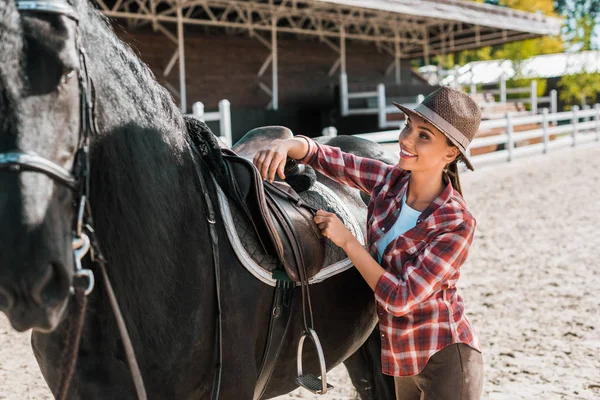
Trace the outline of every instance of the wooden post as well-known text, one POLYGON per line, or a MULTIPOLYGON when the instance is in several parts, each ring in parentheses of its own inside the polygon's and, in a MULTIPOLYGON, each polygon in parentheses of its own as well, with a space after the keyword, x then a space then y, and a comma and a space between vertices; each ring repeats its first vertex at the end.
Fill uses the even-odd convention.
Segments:
POLYGON ((600 104, 596 103, 598 104, 595 104, 595 108, 596 112, 595 116, 596 126, 596 141, 600 141, 600 104))
POLYGON ((219 122, 220 126, 220 136, 224 138, 225 143, 230 147, 232 146, 231 116, 230 109, 230 101, 224 99, 219 102, 218 108, 219 107, 220 118, 219 122))
POLYGON ((185 59, 185 53, 184 46, 185 42, 184 35, 184 29, 182 7, 181 5, 177 5, 177 39, 178 43, 179 65, 180 91, 180 100, 182 112, 185 114, 187 111, 186 84, 185 59))
POLYGON ((340 92, 341 112, 342 116, 347 116, 349 112, 348 83, 348 80, 346 66, 346 43, 345 28, 343 24, 340 28, 340 92))
POLYGON ((504 104, 505 103, 507 102, 506 83, 506 79, 503 74, 501 77, 500 84, 500 92, 501 90, 500 97, 500 102, 504 104))
POLYGON ((331 137, 333 137, 338 135, 338 133, 337 129, 333 126, 328 126, 323 129, 321 133, 322 136, 331 137))
POLYGON ((505 117, 506 119, 506 127, 507 143, 508 157, 508 161, 512 161, 513 157, 514 140, 513 133, 513 127, 512 118, 510 112, 507 112, 505 117))
POLYGON ((398 33, 396 33, 395 41, 394 45, 396 46, 394 47, 395 53, 395 80, 396 84, 400 84, 401 82, 401 61, 400 42, 400 38, 398 33))
POLYGON ((424 28, 423 38, 424 42, 423 47, 424 58, 424 62, 425 66, 430 64, 429 51, 429 40, 428 29, 424 28))
POLYGON ((531 85, 531 91, 530 95, 531 109, 532 114, 537 114, 538 110, 537 88, 537 82, 536 80, 532 80, 531 85))
POLYGON ((205 105, 201 102, 194 102, 192 106, 192 112, 193 116, 202 121, 204 121, 205 105))
POLYGON ((552 90, 550 93, 551 101, 551 113, 557 113, 558 111, 557 96, 557 92, 556 90, 552 90))
POLYGON ((340 103, 341 112, 342 116, 347 116, 349 112, 349 107, 348 86, 348 82, 347 75, 343 72, 340 76, 340 103))
POLYGON ((573 106, 572 127, 572 147, 575 147, 576 143, 576 139, 578 127, 578 121, 579 117, 578 114, 579 110, 579 106, 575 105, 573 106))
POLYGON ((377 85, 378 115, 378 124, 380 129, 384 129, 387 125, 387 109, 385 89, 385 84, 381 83, 377 85))
POLYGON ((543 154, 547 153, 548 149, 549 137, 549 131, 548 112, 548 108, 543 108, 542 111, 542 127, 543 137, 542 135, 543 143, 543 154))
POLYGON ((278 110, 279 99, 278 82, 278 54, 277 31, 277 17, 272 17, 272 41, 271 45, 272 49, 272 109, 276 111, 278 110))

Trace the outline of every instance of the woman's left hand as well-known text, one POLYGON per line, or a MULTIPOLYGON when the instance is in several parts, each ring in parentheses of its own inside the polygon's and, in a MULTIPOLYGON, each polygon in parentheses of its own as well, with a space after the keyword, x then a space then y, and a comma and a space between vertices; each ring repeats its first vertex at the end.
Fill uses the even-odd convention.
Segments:
POLYGON ((324 236, 330 239, 333 243, 342 248, 343 248, 351 241, 356 239, 348 229, 334 213, 327 212, 323 210, 318 210, 314 218, 314 221, 318 226, 324 236))

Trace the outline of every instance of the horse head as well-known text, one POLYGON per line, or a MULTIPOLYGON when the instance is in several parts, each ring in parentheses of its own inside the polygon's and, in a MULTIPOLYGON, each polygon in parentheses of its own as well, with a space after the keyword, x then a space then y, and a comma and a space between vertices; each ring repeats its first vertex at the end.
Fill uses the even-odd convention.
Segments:
POLYGON ((81 95, 85 88, 85 73, 78 41, 77 28, 78 24, 74 9, 66 0, 8 0, 0 3, 0 222, 0 310, 6 314, 15 330, 22 331, 32 328, 41 331, 51 331, 58 325, 64 315, 76 269, 73 250, 73 233, 76 228, 78 204, 81 198, 79 169, 81 149, 85 144, 82 137, 85 115, 85 103, 81 95))

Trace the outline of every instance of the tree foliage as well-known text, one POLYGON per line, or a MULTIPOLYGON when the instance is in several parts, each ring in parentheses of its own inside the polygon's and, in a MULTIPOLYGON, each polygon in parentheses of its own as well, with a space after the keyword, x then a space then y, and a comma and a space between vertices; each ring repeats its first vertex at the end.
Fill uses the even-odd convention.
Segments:
MULTIPOLYGON (((447 57, 443 60, 440 58, 434 61, 440 64, 443 62, 444 67, 448 68, 453 66, 454 64, 463 65, 469 62, 474 61, 497 59, 508 59, 514 61, 518 70, 521 61, 536 55, 557 53, 564 51, 564 43, 561 37, 547 37, 532 39, 495 46, 489 46, 478 49, 471 50, 467 50, 456 53, 451 57, 447 57)), ((556 13, 553 0, 473 0, 477 2, 491 4, 508 7, 528 12, 540 12, 546 15, 556 17, 556 13)))
POLYGON ((554 3, 557 11, 566 18, 564 32, 570 46, 576 50, 589 50, 595 48, 594 43, 594 39, 598 37, 597 31, 600 24, 600 0, 555 0, 554 3))
POLYGON ((590 104, 597 101, 597 97, 600 93, 600 73, 579 73, 581 74, 566 75, 561 78, 558 84, 560 99, 569 104, 584 103, 590 104))

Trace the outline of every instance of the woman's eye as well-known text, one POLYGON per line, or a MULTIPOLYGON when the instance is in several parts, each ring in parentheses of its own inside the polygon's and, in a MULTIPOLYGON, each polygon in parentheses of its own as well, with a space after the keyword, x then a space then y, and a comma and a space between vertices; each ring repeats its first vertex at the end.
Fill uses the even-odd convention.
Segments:
POLYGON ((420 136, 421 138, 428 139, 429 137, 429 136, 423 133, 421 133, 420 136))

